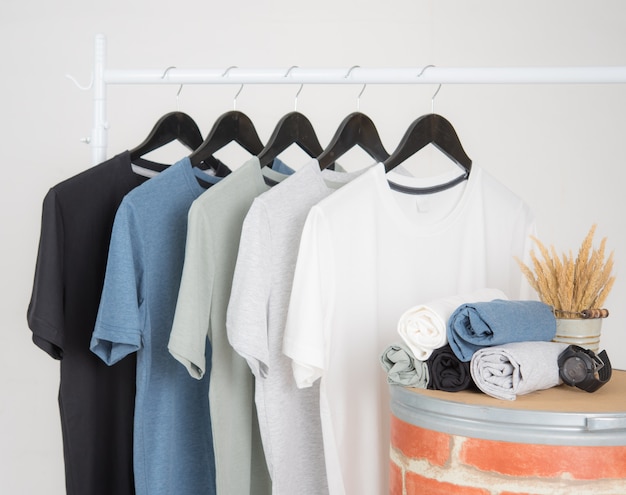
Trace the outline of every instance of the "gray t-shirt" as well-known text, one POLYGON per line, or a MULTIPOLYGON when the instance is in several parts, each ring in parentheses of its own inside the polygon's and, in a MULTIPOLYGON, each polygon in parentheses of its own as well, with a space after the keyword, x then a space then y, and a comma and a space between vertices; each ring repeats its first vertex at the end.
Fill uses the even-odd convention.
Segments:
POLYGON ((324 459, 319 408, 319 380, 312 388, 298 389, 293 377, 290 361, 282 353, 283 335, 300 239, 306 217, 311 207, 336 189, 361 173, 343 173, 327 170, 321 171, 317 160, 313 160, 292 176, 255 199, 245 219, 243 227, 227 315, 228 341, 238 353, 245 358, 255 377, 255 398, 265 453, 270 471, 274 495, 320 495, 328 492, 324 459))

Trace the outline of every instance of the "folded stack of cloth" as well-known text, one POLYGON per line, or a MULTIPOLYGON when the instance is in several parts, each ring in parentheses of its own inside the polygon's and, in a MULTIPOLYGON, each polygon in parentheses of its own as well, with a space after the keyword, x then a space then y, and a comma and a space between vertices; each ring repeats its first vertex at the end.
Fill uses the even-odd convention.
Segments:
POLYGON ((565 344, 550 342, 556 333, 556 320, 551 307, 539 301, 509 301, 503 292, 497 289, 483 289, 471 293, 437 299, 410 308, 399 319, 398 330, 403 342, 389 346, 383 353, 381 361, 389 383, 411 387, 453 392, 475 387, 487 394, 500 399, 513 400, 519 395, 559 385, 558 356, 566 348, 565 344))
POLYGON ((499 399, 510 400, 515 400, 517 396, 559 385, 561 381, 559 374, 558 357, 569 344, 553 342, 540 342, 531 341, 511 343, 500 346, 486 347, 478 350, 473 354, 470 364, 471 375, 477 387, 486 394, 499 399))

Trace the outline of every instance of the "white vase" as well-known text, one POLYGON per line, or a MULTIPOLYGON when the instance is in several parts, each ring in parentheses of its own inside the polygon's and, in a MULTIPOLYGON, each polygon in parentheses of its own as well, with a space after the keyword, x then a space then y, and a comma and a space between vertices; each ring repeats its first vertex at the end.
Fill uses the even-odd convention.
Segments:
POLYGON ((584 348, 589 349, 596 353, 598 352, 601 333, 602 318, 590 318, 586 319, 578 318, 571 319, 561 318, 556 318, 556 334, 552 341, 577 345, 584 348))

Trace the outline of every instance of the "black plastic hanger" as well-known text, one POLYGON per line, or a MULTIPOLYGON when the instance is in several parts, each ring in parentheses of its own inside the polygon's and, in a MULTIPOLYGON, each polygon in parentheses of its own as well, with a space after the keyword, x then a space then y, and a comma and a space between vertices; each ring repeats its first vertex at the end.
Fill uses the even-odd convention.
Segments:
POLYGON ((247 115, 237 110, 233 110, 220 115, 206 138, 199 146, 189 157, 192 165, 196 166, 210 158, 214 153, 232 141, 236 142, 251 154, 256 156, 262 151, 263 145, 253 124, 247 115))
POLYGON ((177 140, 190 149, 194 150, 202 144, 203 140, 202 135, 195 121, 188 115, 179 111, 175 111, 166 114, 160 118, 144 141, 130 151, 131 160, 136 160, 142 156, 171 142, 177 140))
POLYGON ((331 164, 335 162, 338 158, 356 145, 358 145, 373 158, 380 162, 386 160, 389 156, 383 145, 378 132, 372 120, 366 115, 358 111, 350 114, 342 121, 333 137, 328 145, 318 157, 319 164, 321 169, 327 168, 331 164))
POLYGON ((411 124, 394 152, 384 161, 385 169, 388 172, 430 143, 434 145, 460 167, 464 170, 464 174, 444 184, 426 188, 410 188, 391 183, 392 188, 410 193, 418 194, 438 192, 454 186, 467 179, 471 170, 472 161, 465 152, 454 128, 450 122, 439 114, 431 113, 420 117, 411 124))
POLYGON ((268 141, 262 151, 257 155, 261 166, 265 166, 270 165, 275 158, 292 144, 296 144, 311 157, 317 157, 324 151, 319 141, 310 121, 306 116, 299 112, 294 111, 287 114, 280 119, 268 141))

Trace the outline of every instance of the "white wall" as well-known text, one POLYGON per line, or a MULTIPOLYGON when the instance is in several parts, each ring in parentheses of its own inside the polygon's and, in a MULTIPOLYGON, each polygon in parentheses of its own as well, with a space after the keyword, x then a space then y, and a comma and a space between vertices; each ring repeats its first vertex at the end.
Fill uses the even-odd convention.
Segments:
MULTIPOLYGON (((63 76, 69 72, 85 84, 91 75, 93 35, 101 31, 107 35, 110 68, 225 68, 231 65, 246 67, 387 67, 424 66, 624 65, 626 6, 619 0, 596 2, 577 0, 539 1, 396 0, 391 2, 319 0, 307 3, 288 0, 220 2, 111 0, 106 2, 3 0, 0 4, 0 162, 4 171, 0 186, 2 253, 0 260, 0 302, 3 321, 0 337, 0 474, 3 494, 64 494, 61 438, 57 404, 58 364, 32 344, 25 317, 31 287, 40 224, 41 202, 48 188, 90 166, 90 151, 79 139, 91 132, 91 93, 80 91, 63 76)), ((444 86, 436 100, 436 110, 453 122, 470 157, 529 202, 535 211, 542 239, 559 250, 576 249, 592 223, 598 222, 597 240, 607 235, 609 249, 615 249, 618 280, 607 303, 612 315, 604 322, 602 342, 618 368, 626 369, 626 322, 624 265, 626 258, 623 137, 626 130, 626 85, 524 86, 449 86, 444 86)), ((137 145, 161 114, 176 108, 176 86, 151 87, 114 87, 109 90, 109 154, 137 145)), ((434 86, 368 86, 361 100, 361 110, 373 118, 388 149, 392 150, 411 121, 429 110, 434 86)), ((297 107, 311 119, 323 144, 327 143, 341 119, 355 108, 359 86, 305 86, 297 107)), ((292 109, 296 86, 244 87, 237 106, 251 117, 263 139, 267 138, 278 118, 292 109)), ((187 86, 180 95, 180 108, 193 116, 205 134, 217 116, 231 108, 236 86, 187 86)), ((174 158, 179 158, 183 149, 173 149, 174 158)))

